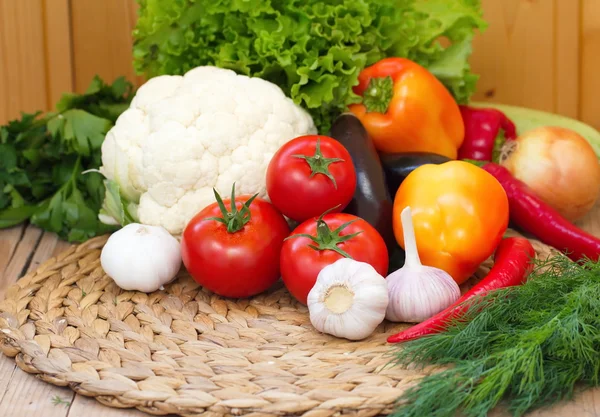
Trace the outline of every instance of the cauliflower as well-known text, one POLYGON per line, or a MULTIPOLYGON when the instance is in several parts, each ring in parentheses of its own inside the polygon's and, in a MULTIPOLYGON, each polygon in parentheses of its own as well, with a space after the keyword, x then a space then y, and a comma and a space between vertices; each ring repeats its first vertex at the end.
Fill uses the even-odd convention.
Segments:
POLYGON ((130 106, 118 119, 107 135, 102 146, 102 166, 99 171, 106 177, 106 195, 99 219, 106 224, 122 224, 135 221, 149 225, 161 226, 174 235, 180 235, 189 220, 202 209, 215 201, 213 187, 222 195, 229 195, 234 182, 237 195, 258 193, 260 197, 266 198, 266 169, 274 153, 285 143, 298 136, 317 133, 311 116, 286 96, 278 86, 262 79, 239 75, 233 71, 210 66, 202 66, 191 70, 182 76, 159 76, 151 79, 139 88, 130 106))

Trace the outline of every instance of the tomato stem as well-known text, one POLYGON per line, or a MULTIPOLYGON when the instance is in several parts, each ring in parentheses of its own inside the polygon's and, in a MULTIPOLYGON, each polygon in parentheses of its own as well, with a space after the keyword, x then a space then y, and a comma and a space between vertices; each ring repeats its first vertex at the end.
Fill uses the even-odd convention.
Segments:
POLYGON ((314 236, 309 234, 297 234, 289 236, 284 240, 299 237, 304 237, 310 239, 314 244, 307 245, 311 248, 318 251, 331 250, 339 254, 344 257, 352 259, 350 255, 339 247, 338 244, 345 242, 362 233, 362 231, 342 236, 340 234, 345 228, 360 219, 354 219, 343 224, 334 230, 333 231, 323 219, 326 214, 335 208, 335 207, 325 212, 316 220, 317 224, 316 231, 318 235, 314 236))
POLYGON ((227 228, 228 233, 235 233, 241 230, 249 222, 251 218, 250 205, 258 195, 258 194, 253 195, 250 199, 243 203, 240 210, 237 209, 235 197, 235 182, 232 187, 231 198, 231 211, 228 211, 219 193, 213 188, 214 195, 223 217, 210 217, 204 220, 213 220, 224 224, 227 228))
POLYGON ((322 174, 328 177, 332 182, 335 188, 337 189, 337 184, 335 179, 329 171, 329 165, 336 162, 344 162, 344 159, 338 158, 325 158, 321 151, 320 146, 320 138, 317 138, 315 154, 311 156, 297 154, 291 156, 293 157, 303 159, 307 162, 310 167, 311 171, 310 179, 317 174, 322 174))
POLYGON ((372 77, 367 87, 363 94, 362 102, 368 112, 386 113, 388 109, 394 94, 393 88, 394 84, 391 76, 385 77, 372 77))

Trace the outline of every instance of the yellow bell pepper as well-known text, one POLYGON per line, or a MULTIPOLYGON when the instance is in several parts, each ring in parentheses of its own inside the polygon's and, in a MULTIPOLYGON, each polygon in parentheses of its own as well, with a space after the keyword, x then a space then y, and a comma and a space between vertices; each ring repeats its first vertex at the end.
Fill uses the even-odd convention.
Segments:
POLYGON ((441 269, 450 274, 458 284, 463 283, 476 271, 480 264, 492 254, 502 238, 508 226, 509 212, 508 198, 500 183, 490 174, 473 164, 462 161, 452 161, 437 165, 430 164, 419 167, 409 174, 399 187, 394 202, 393 220, 394 234, 400 246, 404 247, 402 226, 400 216, 403 209, 407 206, 411 207, 418 251, 423 264, 441 269))

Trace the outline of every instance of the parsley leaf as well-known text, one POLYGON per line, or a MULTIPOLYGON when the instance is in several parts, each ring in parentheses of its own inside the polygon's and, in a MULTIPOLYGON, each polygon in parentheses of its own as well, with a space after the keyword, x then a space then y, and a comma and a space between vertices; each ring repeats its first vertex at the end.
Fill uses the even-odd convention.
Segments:
POLYGON ((14 226, 20 224, 26 220, 38 210, 38 206, 31 206, 27 205, 29 206, 11 207, 0 211, 0 228, 5 228, 14 226))
POLYGON ((99 150, 106 134, 113 125, 109 120, 98 117, 83 110, 75 109, 71 109, 57 116, 48 123, 48 129, 53 137, 57 137, 65 142, 66 147, 71 147, 74 152, 86 156, 90 156, 92 151, 99 150))

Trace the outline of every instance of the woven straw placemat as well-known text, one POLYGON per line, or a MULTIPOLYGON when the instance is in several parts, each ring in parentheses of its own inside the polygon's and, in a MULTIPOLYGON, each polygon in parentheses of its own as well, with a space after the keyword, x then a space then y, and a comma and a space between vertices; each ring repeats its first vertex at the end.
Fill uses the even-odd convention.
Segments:
MULTIPOLYGON (((249 300, 227 300, 201 289, 183 270, 178 279, 161 291, 148 294, 121 290, 101 269, 99 256, 107 237, 99 237, 70 249, 45 263, 11 287, 0 305, 0 348, 4 354, 15 359, 20 368, 51 384, 69 387, 80 394, 93 397, 107 406, 123 408, 132 407, 154 415, 167 414, 217 416, 231 415, 327 417, 337 415, 370 416, 392 412, 397 399, 406 388, 433 369, 405 369, 387 366, 392 348, 386 341, 387 336, 408 326, 384 322, 368 340, 352 342, 318 333, 310 324, 307 308, 296 302, 282 286, 249 300)), ((550 248, 535 241, 536 250, 547 255, 550 248)), ((476 275, 484 276, 492 262, 488 260, 476 275)))

